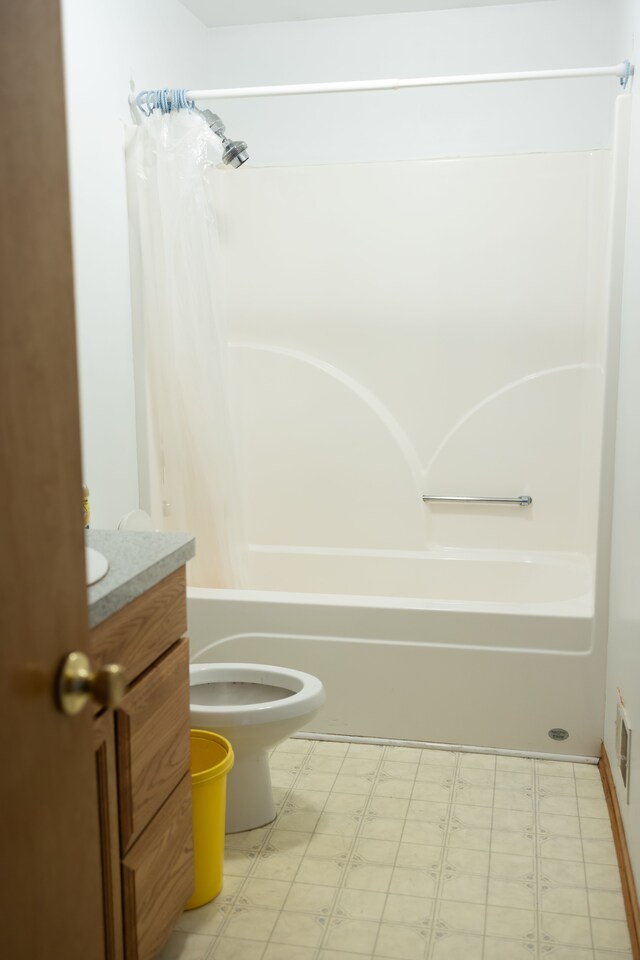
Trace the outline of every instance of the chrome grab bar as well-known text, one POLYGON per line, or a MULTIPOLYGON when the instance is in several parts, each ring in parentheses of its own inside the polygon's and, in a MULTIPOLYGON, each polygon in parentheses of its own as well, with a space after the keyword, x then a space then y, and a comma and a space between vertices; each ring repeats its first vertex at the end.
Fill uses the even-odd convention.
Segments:
POLYGON ((525 495, 514 498, 484 497, 433 496, 427 495, 422 495, 423 502, 431 502, 429 501, 460 503, 511 504, 516 504, 520 506, 527 506, 532 504, 532 497, 525 495))

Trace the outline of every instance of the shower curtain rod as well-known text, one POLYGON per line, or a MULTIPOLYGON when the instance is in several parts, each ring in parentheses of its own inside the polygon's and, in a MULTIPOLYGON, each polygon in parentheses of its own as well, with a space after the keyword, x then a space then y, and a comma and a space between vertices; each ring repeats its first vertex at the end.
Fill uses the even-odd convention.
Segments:
POLYGON ((619 77, 620 85, 625 88, 635 69, 628 60, 613 66, 504 73, 413 78, 405 78, 282 85, 244 87, 186 91, 187 98, 192 101, 278 96, 285 96, 390 90, 436 86, 577 78, 604 76, 619 77))

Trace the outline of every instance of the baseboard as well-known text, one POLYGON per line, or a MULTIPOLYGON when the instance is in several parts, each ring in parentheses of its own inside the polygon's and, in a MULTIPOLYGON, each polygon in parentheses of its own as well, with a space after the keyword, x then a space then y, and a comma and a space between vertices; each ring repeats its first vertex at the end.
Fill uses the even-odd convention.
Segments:
POLYGON ((292 735, 292 739, 297 739, 366 744, 385 746, 398 746, 454 752, 478 753, 499 756, 516 757, 598 765, 599 757, 570 755, 522 750, 517 750, 480 746, 401 739, 393 739, 342 734, 331 734, 317 733, 303 730, 292 735))
POLYGON ((627 846, 624 828, 610 764, 604 744, 602 744, 599 768, 613 832, 615 846, 621 877, 622 889, 630 936, 632 949, 633 960, 640 960, 640 906, 627 846))

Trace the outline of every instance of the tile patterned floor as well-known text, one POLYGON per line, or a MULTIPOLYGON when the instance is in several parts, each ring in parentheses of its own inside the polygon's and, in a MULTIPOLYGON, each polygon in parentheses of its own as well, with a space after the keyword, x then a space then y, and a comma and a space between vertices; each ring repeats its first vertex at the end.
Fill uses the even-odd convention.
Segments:
POLYGON ((289 739, 272 753, 271 762, 279 813, 271 826, 227 837, 224 890, 213 903, 182 915, 160 960, 473 960, 629 960, 631 953, 609 819, 597 768, 589 765, 406 748, 289 739))

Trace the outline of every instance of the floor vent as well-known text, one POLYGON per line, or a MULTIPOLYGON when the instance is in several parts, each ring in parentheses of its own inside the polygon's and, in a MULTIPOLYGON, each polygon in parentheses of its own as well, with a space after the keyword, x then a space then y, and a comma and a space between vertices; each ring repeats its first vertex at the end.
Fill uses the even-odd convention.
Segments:
POLYGON ((630 760, 631 756, 631 729, 626 712, 621 703, 618 703, 617 707, 616 722, 616 756, 622 779, 626 792, 626 802, 629 803, 630 760))

